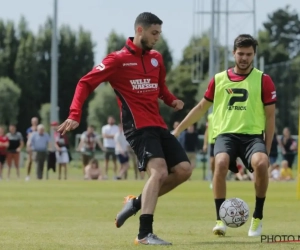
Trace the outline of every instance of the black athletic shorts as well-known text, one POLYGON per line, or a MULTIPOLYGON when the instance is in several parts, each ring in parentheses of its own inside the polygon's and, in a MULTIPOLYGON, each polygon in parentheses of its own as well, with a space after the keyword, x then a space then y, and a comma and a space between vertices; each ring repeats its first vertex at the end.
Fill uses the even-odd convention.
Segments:
POLYGON ((0 153, 0 163, 3 164, 4 164, 6 159, 6 155, 1 155, 0 153))
POLYGON ((147 164, 150 158, 164 158, 166 162, 169 172, 171 168, 182 162, 190 162, 183 148, 177 139, 166 129, 158 127, 148 127, 146 128, 139 129, 131 133, 126 138, 132 148, 137 156, 139 165, 138 167, 140 171, 146 171, 147 164))
POLYGON ((111 148, 107 147, 105 152, 105 160, 109 160, 111 156, 114 162, 115 160, 116 162, 116 157, 117 159, 115 152, 115 148, 111 148))
POLYGON ((209 151, 210 157, 214 157, 214 145, 216 144, 212 143, 214 144, 209 144, 209 151))
POLYGON ((263 135, 256 135, 234 134, 220 134, 216 139, 214 149, 214 153, 215 157, 218 153, 227 153, 230 157, 230 163, 229 170, 235 173, 239 173, 236 164, 236 158, 239 157, 243 162, 246 168, 251 172, 253 172, 253 169, 251 165, 251 159, 253 154, 259 152, 265 153, 267 156, 267 152, 264 140, 263 139, 263 135))

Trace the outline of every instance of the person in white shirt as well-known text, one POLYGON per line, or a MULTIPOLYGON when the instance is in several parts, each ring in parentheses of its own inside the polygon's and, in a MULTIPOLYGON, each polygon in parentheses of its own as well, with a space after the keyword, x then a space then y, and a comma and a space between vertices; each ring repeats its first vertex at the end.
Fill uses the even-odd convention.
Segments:
POLYGON ((115 150, 115 142, 114 137, 119 131, 119 129, 117 125, 115 125, 115 119, 111 116, 109 117, 108 118, 108 124, 102 127, 103 147, 104 145, 105 151, 105 174, 104 178, 108 178, 108 167, 110 158, 111 156, 114 166, 114 170, 115 178, 117 175, 117 166, 115 150))
POLYGON ((118 157, 121 167, 118 175, 116 178, 116 179, 121 180, 123 176, 127 171, 129 167, 129 144, 126 139, 124 135, 122 123, 119 126, 119 132, 114 136, 115 144, 115 153, 118 157))

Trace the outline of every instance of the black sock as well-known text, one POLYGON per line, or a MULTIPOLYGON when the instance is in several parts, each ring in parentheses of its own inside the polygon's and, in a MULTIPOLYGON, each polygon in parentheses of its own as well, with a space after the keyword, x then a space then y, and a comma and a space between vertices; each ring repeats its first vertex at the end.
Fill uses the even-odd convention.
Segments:
POLYGON ((140 226, 139 230, 138 239, 142 239, 146 237, 149 233, 153 233, 153 226, 152 228, 153 220, 153 215, 151 214, 142 214, 140 217, 140 226))
POLYGON ((219 211, 222 204, 225 200, 225 198, 220 198, 222 199, 215 199, 215 204, 216 210, 217 220, 222 220, 220 218, 219 211))
POLYGON ((256 201, 255 208, 253 215, 254 220, 255 219, 257 218, 262 219, 263 217, 263 210, 265 199, 265 197, 263 198, 256 197, 256 201))
POLYGON ((141 208, 141 200, 142 202, 141 198, 142 194, 141 194, 133 200, 133 205, 136 209, 136 211, 140 210, 141 208))

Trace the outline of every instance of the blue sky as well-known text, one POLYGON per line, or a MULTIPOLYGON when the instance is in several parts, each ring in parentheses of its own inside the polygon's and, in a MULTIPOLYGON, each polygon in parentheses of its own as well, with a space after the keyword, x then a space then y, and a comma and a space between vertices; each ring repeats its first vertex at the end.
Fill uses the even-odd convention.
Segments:
MULTIPOLYGON (((193 12, 194 0, 153 0, 149 1, 143 0, 59 0, 58 25, 67 24, 76 30, 80 25, 92 33, 93 40, 97 45, 95 48, 95 64, 99 63, 105 55, 106 43, 106 39, 112 29, 127 36, 133 36, 133 24, 136 17, 139 13, 146 11, 152 12, 159 16, 164 22, 163 27, 163 33, 169 44, 175 61, 180 60, 184 47, 188 45, 190 37, 195 33, 193 23, 193 12)), ((36 33, 39 26, 45 22, 47 16, 53 15, 53 0, 0 0, 0 19, 18 21, 21 15, 25 16, 31 29, 36 33)), ((300 0, 256 0, 256 17, 257 29, 261 28, 263 22, 267 20, 267 15, 277 9, 288 5, 300 12, 300 0)), ((239 33, 249 33, 253 34, 253 15, 249 14, 231 14, 229 17, 229 38, 231 42, 239 33)), ((252 9, 252 0, 229 0, 229 9, 232 11, 252 9)), ((203 15, 202 19, 198 14, 198 27, 197 34, 209 28, 210 24, 210 19, 209 15, 203 15)), ((201 6, 203 10, 210 10, 210 0, 199 0, 201 6)), ((220 40, 224 39, 224 29, 225 18, 223 14, 221 17, 220 36, 220 40)), ((221 0, 223 4, 226 0, 221 0)), ((221 5, 221 9, 226 8, 221 5)))

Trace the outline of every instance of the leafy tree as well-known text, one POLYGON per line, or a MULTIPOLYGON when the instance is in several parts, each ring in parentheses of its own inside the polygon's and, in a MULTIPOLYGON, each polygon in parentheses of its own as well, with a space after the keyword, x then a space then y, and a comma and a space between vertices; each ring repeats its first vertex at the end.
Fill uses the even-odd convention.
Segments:
POLYGON ((50 131, 50 115, 51 105, 50 103, 46 103, 41 105, 41 109, 39 110, 39 114, 41 118, 41 122, 40 123, 44 125, 45 129, 45 131, 51 132, 50 131))
POLYGON ((300 25, 299 17, 296 11, 291 11, 289 7, 285 8, 276 10, 275 12, 268 15, 268 19, 264 24, 264 29, 259 32, 259 46, 258 55, 264 57, 266 65, 264 71, 272 77, 276 87, 277 97, 278 101, 276 105, 277 111, 276 120, 278 131, 281 132, 284 126, 289 126, 293 134, 297 132, 297 121, 298 115, 295 109, 297 110, 297 95, 294 93, 298 93, 300 89, 299 85, 300 81, 298 62, 299 62, 299 45, 300 39, 299 30, 300 25))
POLYGON ((110 85, 100 85, 95 92, 95 96, 91 102, 90 100, 89 106, 88 119, 88 124, 94 125, 99 132, 101 131, 101 127, 107 123, 107 120, 108 116, 113 116, 118 122, 120 116, 119 112, 119 108, 117 102, 116 96, 113 90, 110 85))
POLYGON ((117 34, 113 29, 109 35, 107 41, 107 45, 106 54, 110 54, 112 52, 117 51, 123 48, 125 44, 126 40, 126 38, 122 35, 117 34))
POLYGON ((17 117, 19 112, 19 108, 18 101, 21 94, 21 91, 19 87, 10 79, 6 77, 1 77, 0 80, 0 101, 1 99, 0 106, 0 124, 10 124, 8 123, 16 124, 17 122, 17 117))

